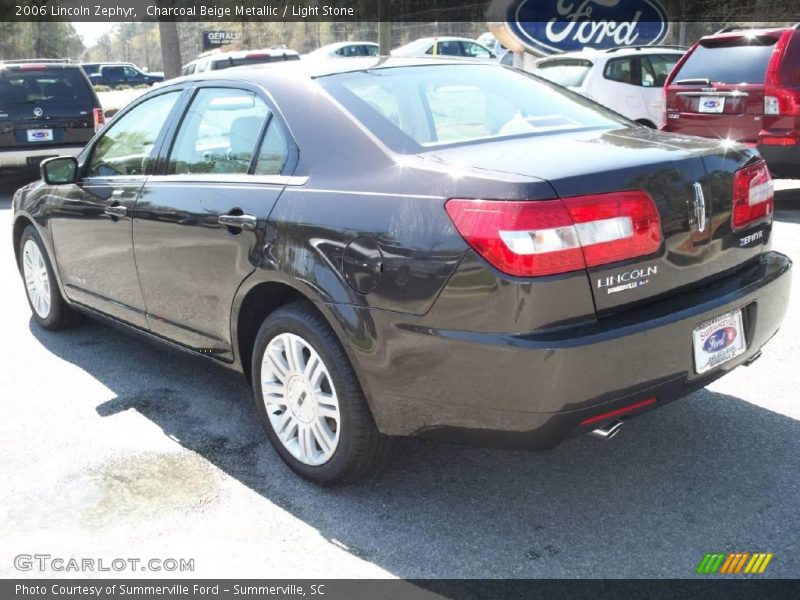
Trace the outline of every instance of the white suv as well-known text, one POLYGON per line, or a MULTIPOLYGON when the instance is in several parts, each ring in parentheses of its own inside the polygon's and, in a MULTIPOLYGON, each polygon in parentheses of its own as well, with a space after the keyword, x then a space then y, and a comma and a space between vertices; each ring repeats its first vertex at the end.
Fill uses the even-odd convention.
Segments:
POLYGON ((671 70, 687 49, 675 46, 638 46, 598 50, 587 49, 581 52, 565 53, 535 62, 533 73, 579 93, 639 123, 656 128, 665 122, 665 102, 663 94, 663 86, 671 70))

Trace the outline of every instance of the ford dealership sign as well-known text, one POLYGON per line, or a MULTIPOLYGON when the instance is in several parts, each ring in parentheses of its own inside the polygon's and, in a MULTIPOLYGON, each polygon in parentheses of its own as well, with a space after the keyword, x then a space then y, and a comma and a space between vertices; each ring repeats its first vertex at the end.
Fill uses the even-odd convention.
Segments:
POLYGON ((532 50, 547 54, 581 50, 585 48, 605 49, 618 46, 653 45, 661 43, 667 35, 668 23, 665 9, 658 0, 513 0, 508 7, 506 15, 507 26, 512 35, 532 50))

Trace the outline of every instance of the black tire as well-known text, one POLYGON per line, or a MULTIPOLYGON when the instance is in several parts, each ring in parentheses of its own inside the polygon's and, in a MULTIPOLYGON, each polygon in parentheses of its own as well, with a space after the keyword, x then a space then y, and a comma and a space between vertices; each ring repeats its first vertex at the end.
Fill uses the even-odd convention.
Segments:
POLYGON ((23 262, 25 245, 30 241, 36 244, 43 258, 49 283, 49 311, 45 317, 41 316, 34 307, 30 294, 25 286, 26 297, 30 306, 33 318, 40 327, 49 330, 59 330, 77 325, 81 320, 81 315, 72 309, 62 297, 55 278, 53 268, 45 246, 36 230, 32 225, 28 225, 23 231, 20 241, 19 250, 19 268, 25 285, 25 278, 23 262))
POLYGON ((321 485, 341 485, 353 483, 373 473, 384 461, 389 449, 390 438, 379 432, 351 364, 336 336, 324 318, 310 302, 298 302, 280 308, 267 317, 260 328, 255 341, 251 371, 255 403, 259 418, 273 446, 287 465, 304 478, 321 485), (321 465, 313 466, 300 461, 283 445, 270 420, 262 391, 262 359, 271 340, 284 333, 290 333, 298 336, 313 347, 325 365, 338 398, 340 418, 338 429, 338 443, 331 457, 321 465))

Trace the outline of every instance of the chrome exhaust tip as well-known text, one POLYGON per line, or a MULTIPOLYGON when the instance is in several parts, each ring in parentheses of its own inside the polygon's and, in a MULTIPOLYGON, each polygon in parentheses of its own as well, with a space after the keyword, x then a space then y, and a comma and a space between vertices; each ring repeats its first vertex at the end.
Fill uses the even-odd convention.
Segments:
POLYGON ((596 429, 589 432, 589 435, 602 439, 609 440, 622 430, 623 422, 619 420, 615 420, 602 427, 596 429))

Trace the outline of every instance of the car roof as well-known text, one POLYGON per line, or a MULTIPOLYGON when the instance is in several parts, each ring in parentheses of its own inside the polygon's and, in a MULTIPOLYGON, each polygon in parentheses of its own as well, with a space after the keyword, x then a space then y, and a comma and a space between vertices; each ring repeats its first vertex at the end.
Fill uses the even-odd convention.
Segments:
POLYGON ((595 60, 603 58, 615 58, 646 54, 672 54, 681 55, 685 53, 688 49, 679 49, 674 47, 656 46, 637 46, 629 48, 623 47, 608 49, 600 49, 586 48, 580 51, 568 52, 550 56, 541 59, 537 62, 542 63, 552 61, 564 58, 575 58, 595 60))
POLYGON ((339 48, 354 45, 365 45, 378 46, 378 44, 374 42, 366 41, 348 41, 344 42, 336 42, 324 45, 317 49, 318 50, 339 48))
POLYGON ((700 40, 713 39, 723 39, 727 38, 734 39, 740 38, 744 36, 775 35, 781 34, 787 31, 798 29, 797 25, 793 26, 780 26, 766 27, 744 28, 741 29, 737 28, 723 29, 713 34, 703 36, 700 40))

